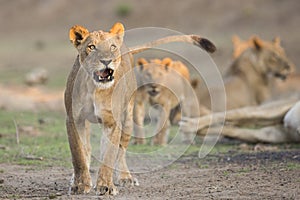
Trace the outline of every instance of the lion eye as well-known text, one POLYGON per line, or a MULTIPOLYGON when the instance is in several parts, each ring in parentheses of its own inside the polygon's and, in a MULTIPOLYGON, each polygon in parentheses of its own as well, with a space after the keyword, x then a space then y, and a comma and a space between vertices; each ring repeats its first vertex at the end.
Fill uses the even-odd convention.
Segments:
POLYGON ((92 50, 96 49, 95 45, 91 44, 93 45, 89 45, 88 47, 91 51, 92 50))
POLYGON ((117 49, 116 45, 112 44, 110 48, 111 52, 113 52, 117 50, 117 49))

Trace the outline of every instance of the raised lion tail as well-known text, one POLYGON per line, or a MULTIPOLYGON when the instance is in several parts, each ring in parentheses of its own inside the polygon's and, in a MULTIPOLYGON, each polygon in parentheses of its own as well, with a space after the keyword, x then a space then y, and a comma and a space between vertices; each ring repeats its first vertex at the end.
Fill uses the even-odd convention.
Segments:
POLYGON ((140 53, 141 52, 162 44, 165 44, 173 42, 183 42, 192 44, 197 46, 206 51, 210 53, 212 53, 216 51, 216 46, 209 40, 200 36, 196 35, 176 35, 174 36, 170 36, 155 40, 144 44, 129 48, 129 52, 132 54, 140 53))
POLYGON ((193 89, 197 88, 200 83, 199 84, 200 80, 197 78, 193 78, 193 80, 192 78, 190 82, 193 89))

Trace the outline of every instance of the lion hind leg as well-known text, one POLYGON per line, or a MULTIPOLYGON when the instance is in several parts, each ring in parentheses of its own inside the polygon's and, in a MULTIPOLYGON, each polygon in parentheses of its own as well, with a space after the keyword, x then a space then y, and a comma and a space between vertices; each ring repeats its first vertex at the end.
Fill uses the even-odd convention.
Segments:
POLYGON ((159 117, 157 126, 155 132, 156 134, 153 139, 153 144, 156 145, 166 145, 168 141, 168 136, 170 124, 169 116, 170 112, 170 109, 169 109, 166 107, 163 109, 160 108, 160 115, 159 117))
MULTIPOLYGON (((275 143, 279 143, 286 142, 289 140, 287 135, 282 126, 278 125, 279 126, 269 126, 258 129, 253 129, 234 127, 223 127, 221 134, 224 136, 242 140, 248 142, 258 142, 275 143)), ((212 130, 209 130, 208 134, 214 133, 214 129, 210 129, 212 130)))

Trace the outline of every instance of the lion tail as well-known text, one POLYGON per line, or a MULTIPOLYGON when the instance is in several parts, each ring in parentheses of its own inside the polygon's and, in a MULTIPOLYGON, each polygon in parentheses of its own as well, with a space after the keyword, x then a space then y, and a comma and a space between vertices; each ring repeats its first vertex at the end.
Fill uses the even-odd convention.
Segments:
POLYGON ((203 38, 197 35, 176 35, 174 36, 170 36, 166 37, 140 45, 129 48, 130 53, 135 54, 136 54, 154 47, 159 45, 174 42, 183 42, 192 44, 197 46, 206 51, 210 53, 212 53, 216 51, 216 46, 209 40, 205 38, 203 38))

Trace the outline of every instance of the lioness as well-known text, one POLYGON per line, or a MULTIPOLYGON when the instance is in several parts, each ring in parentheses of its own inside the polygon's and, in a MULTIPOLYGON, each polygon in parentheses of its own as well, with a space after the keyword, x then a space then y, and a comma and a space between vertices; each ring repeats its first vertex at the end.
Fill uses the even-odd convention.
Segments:
POLYGON ((252 36, 247 40, 243 40, 236 35, 235 35, 232 37, 233 49, 232 55, 233 59, 237 59, 241 54, 249 48, 255 48, 254 40, 255 40, 259 39, 261 43, 266 48, 272 49, 276 51, 279 54, 285 55, 285 52, 281 45, 281 41, 280 37, 276 37, 271 41, 262 40, 262 39, 257 36, 252 36))
MULTIPOLYGON (((285 55, 283 50, 276 41, 267 44, 257 37, 255 37, 251 40, 253 43, 253 48, 249 48, 244 51, 234 60, 227 73, 224 80, 226 96, 226 103, 227 109, 232 109, 240 107, 260 104, 271 97, 271 85, 275 77, 276 78, 285 79, 290 72, 292 67, 292 65, 285 55)), ((210 101, 210 96, 209 92, 202 89, 199 90, 200 101, 206 106, 211 108, 210 101)), ((211 92, 219 99, 224 101, 225 99, 221 97, 218 97, 219 88, 212 88, 211 92)), ((214 108, 214 111, 222 111, 220 107, 219 108, 217 103, 214 108)))
POLYGON ((170 36, 139 46, 127 49, 123 42, 124 32, 124 26, 120 23, 115 23, 108 33, 102 30, 90 32, 84 27, 77 25, 72 27, 69 32, 69 36, 70 40, 78 51, 78 55, 68 78, 65 93, 65 106, 67 114, 66 124, 69 143, 72 156, 72 161, 74 169, 74 181, 72 191, 78 193, 88 193, 92 187, 91 177, 89 171, 90 166, 91 152, 89 123, 101 123, 103 126, 103 136, 101 140, 101 159, 102 163, 99 169, 98 177, 95 188, 98 194, 102 195, 107 194, 113 195, 117 194, 117 190, 113 182, 113 169, 115 166, 118 173, 118 182, 123 185, 128 184, 132 185, 136 184, 129 171, 126 163, 125 154, 131 136, 132 128, 132 113, 134 101, 134 92, 136 88, 134 73, 132 72, 133 64, 132 54, 137 53, 150 48, 153 46, 169 42, 187 42, 198 46, 207 51, 214 51, 215 47, 209 40, 193 35, 170 36))
MULTIPOLYGON (((149 102, 151 106, 159 105, 159 111, 157 127, 155 131, 156 134, 153 139, 153 144, 158 145, 165 145, 167 142, 170 123, 169 118, 170 113, 180 102, 183 106, 183 115, 188 116, 193 116, 190 108, 195 105, 198 106, 196 95, 193 101, 192 94, 188 95, 190 87, 190 76, 188 68, 180 61, 174 61, 170 58, 158 59, 154 59, 149 62, 145 58, 140 58, 137 62, 136 75, 138 82, 143 85, 137 90, 134 111, 134 120, 136 124, 134 128, 135 139, 134 144, 141 144, 145 143, 145 134, 143 129, 145 113, 145 103, 149 102), (189 105, 183 102, 188 100, 189 105), (187 99, 188 96, 192 98, 187 99)), ((199 112, 195 112, 199 108, 195 108, 193 113, 197 113, 197 117, 199 112)))
MULTIPOLYGON (((293 72, 294 68, 293 64, 292 67, 292 73, 287 76, 285 80, 280 80, 276 79, 271 86, 272 88, 272 99, 285 98, 288 96, 291 96, 295 94, 295 93, 299 93, 300 89, 299 84, 300 86, 300 74, 298 73, 293 72)), ((242 54, 245 50, 250 48, 254 48, 254 45, 253 40, 255 36, 250 37, 248 40, 244 40, 240 39, 237 35, 232 37, 233 47, 233 58, 235 59, 242 54)), ((281 42, 279 37, 275 37, 272 42, 262 40, 265 46, 269 46, 269 48, 276 48, 278 52, 285 54, 285 53, 280 44, 281 42)))
POLYGON ((232 110, 225 112, 213 113, 200 118, 185 118, 180 122, 182 130, 189 131, 197 131, 197 134, 202 135, 217 135, 221 132, 222 136, 224 136, 241 140, 248 142, 256 143, 258 142, 271 143, 300 142, 300 103, 297 98, 286 99, 278 101, 274 101, 258 106, 248 106, 232 110))

